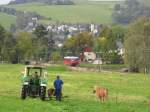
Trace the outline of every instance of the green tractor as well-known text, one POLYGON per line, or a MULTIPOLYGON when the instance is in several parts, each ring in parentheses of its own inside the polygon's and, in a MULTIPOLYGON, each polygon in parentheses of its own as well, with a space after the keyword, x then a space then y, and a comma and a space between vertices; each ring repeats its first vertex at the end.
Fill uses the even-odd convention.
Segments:
POLYGON ((39 97, 42 99, 40 100, 45 100, 46 96, 46 89, 47 83, 46 79, 47 73, 44 66, 32 65, 27 65, 29 66, 25 66, 25 70, 23 74, 22 85, 21 97, 22 99, 26 99, 27 96, 35 97, 39 97))

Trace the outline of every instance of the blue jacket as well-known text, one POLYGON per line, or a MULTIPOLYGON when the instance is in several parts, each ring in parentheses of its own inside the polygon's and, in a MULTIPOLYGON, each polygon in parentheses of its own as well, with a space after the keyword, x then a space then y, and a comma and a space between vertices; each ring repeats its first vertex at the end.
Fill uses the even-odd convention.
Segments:
POLYGON ((55 89, 61 89, 63 84, 63 81, 59 79, 58 79, 54 81, 54 85, 55 89))

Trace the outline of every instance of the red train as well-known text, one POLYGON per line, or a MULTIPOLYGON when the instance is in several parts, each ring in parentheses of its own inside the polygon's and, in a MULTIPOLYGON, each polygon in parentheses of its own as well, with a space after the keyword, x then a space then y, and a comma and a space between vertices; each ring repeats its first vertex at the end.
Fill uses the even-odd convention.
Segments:
POLYGON ((71 66, 75 66, 79 64, 80 64, 80 58, 79 57, 71 56, 66 56, 68 57, 64 57, 64 64, 67 65, 71 66))

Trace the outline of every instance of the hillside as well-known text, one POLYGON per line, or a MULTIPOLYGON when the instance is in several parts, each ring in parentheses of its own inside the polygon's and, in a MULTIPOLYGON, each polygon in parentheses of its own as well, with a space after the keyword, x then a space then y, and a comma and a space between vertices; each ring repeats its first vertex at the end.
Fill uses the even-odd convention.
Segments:
POLYGON ((46 5, 34 3, 34 4, 11 5, 8 7, 11 7, 21 11, 29 11, 34 12, 34 11, 45 17, 53 19, 51 20, 53 21, 57 21, 71 23, 92 23, 90 22, 99 23, 110 23, 112 22, 111 17, 112 11, 114 4, 110 3, 101 4, 95 5, 97 4, 75 5, 46 5))
MULTIPOLYGON (((15 9, 19 11, 23 11, 36 12, 41 15, 46 17, 47 18, 51 18, 51 20, 40 20, 40 22, 48 24, 49 23, 59 22, 72 23, 90 23, 107 24, 112 23, 112 12, 115 2, 106 2, 92 3, 92 4, 85 1, 87 3, 83 3, 83 1, 79 0, 78 0, 78 4, 74 5, 47 5, 40 3, 30 3, 14 5, 7 5, 4 7, 10 7, 15 9)), ((4 14, 0 14, 1 18, 0 19, 0 23, 7 28, 9 28, 10 24, 15 22, 15 17, 2 13, 4 14), (7 19, 2 19, 5 18, 6 18, 7 15, 7 19)))
POLYGON ((14 16, 9 15, 4 13, 0 13, 0 24, 6 28, 7 29, 9 29, 11 24, 14 23, 15 23, 16 19, 16 17, 14 16))

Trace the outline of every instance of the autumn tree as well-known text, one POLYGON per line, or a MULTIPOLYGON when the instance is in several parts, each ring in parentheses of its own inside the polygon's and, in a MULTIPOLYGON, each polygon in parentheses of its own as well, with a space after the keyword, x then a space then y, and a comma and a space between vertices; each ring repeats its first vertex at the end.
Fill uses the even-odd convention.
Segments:
POLYGON ((85 47, 85 45, 92 48, 93 46, 93 38, 91 34, 87 32, 82 32, 84 33, 80 33, 72 37, 67 39, 64 43, 63 47, 64 51, 71 52, 72 52, 72 54, 77 55, 81 54, 79 53, 82 52, 84 47, 85 47))
POLYGON ((121 47, 122 47, 124 39, 124 37, 125 29, 121 26, 116 25, 114 26, 108 27, 104 27, 101 31, 100 35, 95 41, 94 48, 95 52, 99 52, 101 56, 101 57, 103 60, 104 61, 108 63, 122 63, 122 57, 119 53, 120 46, 121 47), (120 43, 121 45, 121 46, 117 44, 120 43))

